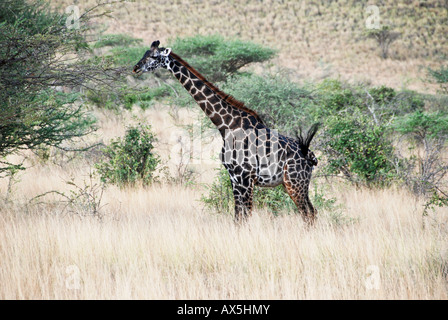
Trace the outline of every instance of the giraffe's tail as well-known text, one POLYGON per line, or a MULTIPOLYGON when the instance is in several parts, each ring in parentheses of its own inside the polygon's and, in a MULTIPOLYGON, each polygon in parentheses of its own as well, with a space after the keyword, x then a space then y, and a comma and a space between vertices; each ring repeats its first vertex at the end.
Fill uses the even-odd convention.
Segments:
POLYGON ((303 129, 299 128, 299 134, 297 135, 297 139, 300 145, 301 149, 308 150, 312 140, 319 129, 320 123, 316 123, 312 125, 304 137, 302 130, 303 129))
POLYGON ((298 139, 300 149, 304 157, 309 161, 311 165, 316 166, 318 162, 318 161, 316 157, 313 152, 309 149, 311 142, 313 138, 319 129, 320 123, 316 123, 312 125, 304 137, 302 130, 303 129, 299 128, 299 133, 297 136, 297 141, 298 139))

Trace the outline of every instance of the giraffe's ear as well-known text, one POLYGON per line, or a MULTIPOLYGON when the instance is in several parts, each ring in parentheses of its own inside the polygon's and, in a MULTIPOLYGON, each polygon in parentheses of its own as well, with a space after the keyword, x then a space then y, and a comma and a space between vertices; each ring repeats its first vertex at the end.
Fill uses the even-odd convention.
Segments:
POLYGON ((157 48, 158 48, 159 44, 160 46, 160 41, 158 40, 156 41, 154 41, 151 45, 151 49, 153 49, 153 50, 157 48))
POLYGON ((171 48, 165 48, 160 54, 163 56, 169 56, 169 55, 171 52, 171 48))

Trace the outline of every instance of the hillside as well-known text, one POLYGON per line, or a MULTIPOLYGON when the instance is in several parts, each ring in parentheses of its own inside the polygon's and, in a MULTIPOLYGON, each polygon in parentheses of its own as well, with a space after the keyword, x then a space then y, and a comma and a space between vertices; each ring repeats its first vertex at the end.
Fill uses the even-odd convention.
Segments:
MULTIPOLYGON (((144 40, 147 45, 158 38, 163 43, 172 38, 191 36, 197 34, 219 34, 228 38, 236 37, 265 45, 277 49, 279 53, 273 64, 281 67, 297 81, 318 80, 327 77, 338 78, 352 82, 363 82, 375 85, 385 85, 400 89, 404 88, 434 93, 438 86, 427 84, 426 67, 440 67, 448 53, 448 1, 377 1, 381 26, 390 26, 391 31, 401 34, 390 46, 388 59, 380 58, 380 50, 375 40, 366 38, 366 21, 371 14, 365 10, 370 3, 366 1, 276 1, 272 0, 262 1, 255 0, 239 1, 145 1, 137 0, 111 5, 111 18, 103 20, 106 33, 125 33, 144 40)), ((58 0, 51 3, 63 7, 74 4, 67 0, 58 0)), ((81 11, 97 2, 90 0, 78 4, 81 11)))

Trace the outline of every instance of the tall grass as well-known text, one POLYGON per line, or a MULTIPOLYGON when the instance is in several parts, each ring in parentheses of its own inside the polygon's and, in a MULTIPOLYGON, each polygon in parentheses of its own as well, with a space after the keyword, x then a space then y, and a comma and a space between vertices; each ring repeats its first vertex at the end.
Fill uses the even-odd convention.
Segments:
MULTIPOLYGON (((332 206, 320 209, 318 222, 314 228, 306 228, 300 216, 283 214, 273 215, 268 209, 258 208, 245 226, 237 227, 231 216, 214 214, 205 209, 199 199, 205 191, 200 185, 189 187, 176 184, 156 184, 149 187, 119 188, 110 185, 102 196, 101 218, 64 210, 56 195, 50 195, 39 204, 27 202, 31 198, 50 189, 68 193, 71 187, 64 182, 73 176, 80 185, 91 168, 86 160, 79 159, 62 167, 51 163, 37 164, 21 175, 13 186, 9 202, 2 204, 0 211, 0 299, 257 299, 448 299, 448 231, 441 222, 446 221, 448 213, 442 209, 433 215, 422 217, 422 204, 405 191, 397 189, 378 190, 358 189, 336 184, 325 187, 326 198, 335 198, 345 206, 335 213, 332 206)), ((105 136, 109 137, 119 131, 112 118, 98 116, 105 136)), ((152 124, 156 131, 167 127, 167 122, 156 119, 160 126, 152 124)), ((9 182, 2 178, 0 185, 3 196, 9 182)))
POLYGON ((304 228, 300 217, 290 215, 273 218, 267 211, 257 211, 248 224, 237 228, 230 217, 213 215, 201 211, 194 199, 199 196, 197 191, 176 186, 129 190, 112 189, 108 191, 110 218, 102 221, 70 215, 60 216, 55 209, 8 212, 2 212, 0 243, 0 298, 5 299, 63 299, 70 298, 93 299, 139 298, 177 299, 448 299, 446 274, 447 270, 446 235, 433 228, 422 229, 420 216, 414 212, 414 206, 406 194, 397 191, 393 192, 353 191, 352 197, 347 197, 350 213, 359 217, 359 222, 345 227, 334 226, 323 212, 316 227, 311 230, 304 228), (175 202, 170 195, 176 193, 175 202))

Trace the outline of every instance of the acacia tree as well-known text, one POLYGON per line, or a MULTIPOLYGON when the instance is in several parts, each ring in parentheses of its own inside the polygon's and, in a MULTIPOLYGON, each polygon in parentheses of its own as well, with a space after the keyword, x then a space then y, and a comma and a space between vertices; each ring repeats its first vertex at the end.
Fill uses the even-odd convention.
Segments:
MULTIPOLYGON (((101 85, 107 85, 119 80, 122 70, 108 67, 107 62, 90 59, 90 52, 88 41, 89 22, 93 15, 94 9, 100 9, 98 5, 77 18, 79 23, 74 28, 67 22, 68 16, 51 10, 48 3, 41 0, 31 2, 24 0, 3 0, 0 5, 0 68, 0 176, 11 170, 23 169, 22 165, 10 162, 6 157, 22 150, 34 150, 41 146, 52 146, 63 148, 63 143, 85 135, 95 129, 93 125, 94 121, 86 112, 82 104, 73 104, 81 87, 97 88, 101 85), (61 88, 72 93, 64 93, 61 88)), ((104 14, 104 11, 96 14, 104 14)))
POLYGON ((389 55, 389 48, 392 42, 393 42, 399 38, 401 34, 398 32, 391 31, 389 26, 384 26, 380 29, 369 29, 367 32, 367 37, 375 39, 378 45, 381 50, 381 58, 383 59, 387 59, 389 55))
POLYGON ((401 174, 404 180, 410 187, 413 192, 418 195, 427 195, 437 190, 446 189, 446 185, 445 178, 448 172, 448 165, 444 156, 448 139, 448 116, 442 112, 427 112, 417 111, 397 119, 395 126, 397 131, 410 139, 413 143, 408 151, 412 155, 405 160, 407 167, 401 174))

